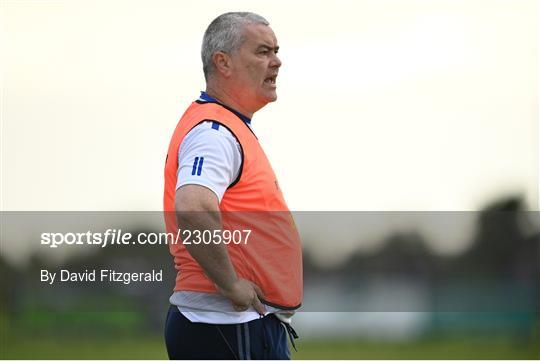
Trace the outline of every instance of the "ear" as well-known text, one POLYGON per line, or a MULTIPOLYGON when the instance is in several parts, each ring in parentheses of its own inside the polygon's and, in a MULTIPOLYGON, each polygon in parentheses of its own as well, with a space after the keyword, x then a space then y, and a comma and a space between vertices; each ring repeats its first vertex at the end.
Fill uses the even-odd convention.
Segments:
POLYGON ((214 53, 212 57, 213 62, 216 70, 224 76, 226 77, 230 76, 231 70, 231 59, 230 55, 224 52, 219 51, 215 53, 214 53))

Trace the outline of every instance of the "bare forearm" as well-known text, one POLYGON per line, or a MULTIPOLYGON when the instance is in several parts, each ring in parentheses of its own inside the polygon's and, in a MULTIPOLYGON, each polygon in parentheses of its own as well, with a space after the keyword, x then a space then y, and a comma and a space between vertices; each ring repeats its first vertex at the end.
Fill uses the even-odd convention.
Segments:
MULTIPOLYGON (((215 244, 186 244, 186 249, 205 271, 207 275, 217 286, 222 295, 231 301, 236 311, 243 311, 252 306, 260 315, 265 314, 265 309, 260 301, 264 296, 260 288, 249 280, 238 278, 228 254, 227 246, 221 243, 215 244)), ((194 185, 186 185, 178 188, 175 199, 175 207, 179 228, 193 232, 197 230, 201 232, 208 229, 213 235, 216 230, 222 231, 221 216, 217 197, 212 191, 202 186, 194 185)))
MULTIPOLYGON (((186 247, 191 256, 197 261, 204 270, 209 278, 220 288, 224 290, 228 290, 238 278, 228 254, 227 246, 221 243, 217 244, 212 243, 208 244, 199 243, 201 244, 186 244, 186 247)), ((214 230, 221 230, 221 222, 219 212, 191 212, 178 215, 178 222, 180 229, 189 230, 192 232, 198 229, 201 233, 205 230, 210 230, 214 235, 214 230)))

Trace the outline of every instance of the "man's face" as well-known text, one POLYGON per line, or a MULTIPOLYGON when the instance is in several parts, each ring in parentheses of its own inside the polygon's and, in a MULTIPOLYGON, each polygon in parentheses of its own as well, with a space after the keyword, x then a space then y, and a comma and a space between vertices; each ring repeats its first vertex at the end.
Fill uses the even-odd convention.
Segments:
POLYGON ((277 99, 276 86, 276 79, 281 62, 277 55, 278 48, 277 41, 274 33, 270 27, 262 24, 250 24, 245 26, 244 31, 244 41, 239 50, 231 55, 232 65, 230 81, 234 84, 233 89, 237 96, 241 97, 243 103, 255 111, 261 108, 269 102, 273 102, 277 99))

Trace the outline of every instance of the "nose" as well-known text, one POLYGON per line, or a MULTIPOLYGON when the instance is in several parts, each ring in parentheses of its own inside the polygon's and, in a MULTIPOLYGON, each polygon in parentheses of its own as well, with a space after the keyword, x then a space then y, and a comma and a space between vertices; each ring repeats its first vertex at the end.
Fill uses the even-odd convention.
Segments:
POLYGON ((269 67, 279 69, 277 68, 281 67, 282 63, 279 57, 274 52, 274 55, 270 64, 270 65, 271 66, 269 67))

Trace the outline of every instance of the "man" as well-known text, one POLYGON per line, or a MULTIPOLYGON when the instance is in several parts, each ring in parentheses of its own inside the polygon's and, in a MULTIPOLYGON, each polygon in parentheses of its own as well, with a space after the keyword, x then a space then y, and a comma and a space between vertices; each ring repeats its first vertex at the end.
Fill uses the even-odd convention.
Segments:
POLYGON ((184 242, 169 245, 178 273, 165 328, 166 346, 170 359, 290 359, 287 338, 297 337, 290 325, 290 319, 295 310, 300 307, 302 298, 302 276, 301 245, 295 226, 269 162, 251 128, 251 119, 256 111, 277 99, 276 82, 281 62, 277 55, 279 49, 275 35, 264 17, 246 12, 222 14, 210 24, 204 35, 202 49, 203 69, 206 81, 206 90, 187 110, 176 127, 168 151, 165 172, 164 203, 167 231, 176 234, 179 228, 184 242))

